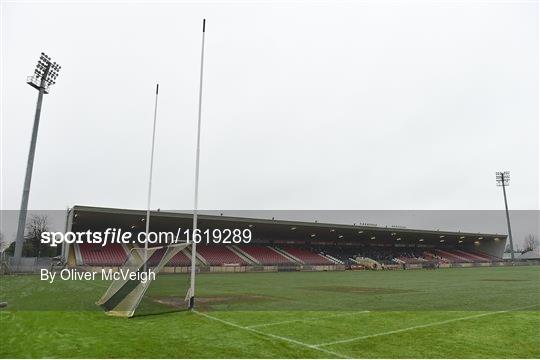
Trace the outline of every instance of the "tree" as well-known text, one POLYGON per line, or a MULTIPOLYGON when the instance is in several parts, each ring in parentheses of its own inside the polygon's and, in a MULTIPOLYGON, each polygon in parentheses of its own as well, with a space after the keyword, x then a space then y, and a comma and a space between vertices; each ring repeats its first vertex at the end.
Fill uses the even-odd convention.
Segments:
POLYGON ((8 241, 7 237, 5 237, 3 233, 0 232, 0 253, 4 253, 5 250, 10 246, 11 242, 9 241, 8 241))
POLYGON ((4 234, 0 232, 0 274, 4 273, 3 269, 5 258, 5 251, 10 245, 10 243, 4 235, 4 234))
POLYGON ((10 243, 1 231, 0 233, 0 275, 4 274, 9 273, 9 268, 6 261, 5 252, 8 248, 9 247, 11 242, 10 243))
POLYGON ((43 232, 48 232, 49 230, 48 220, 47 216, 32 215, 30 221, 26 224, 25 243, 23 249, 23 255, 32 257, 33 256, 39 257, 44 256, 48 257, 51 256, 55 256, 57 251, 56 249, 49 246, 41 243, 41 236, 43 232))
POLYGON ((524 248, 522 252, 523 253, 535 250, 537 247, 538 249, 538 241, 534 235, 532 234, 528 234, 525 238, 524 244, 524 248))

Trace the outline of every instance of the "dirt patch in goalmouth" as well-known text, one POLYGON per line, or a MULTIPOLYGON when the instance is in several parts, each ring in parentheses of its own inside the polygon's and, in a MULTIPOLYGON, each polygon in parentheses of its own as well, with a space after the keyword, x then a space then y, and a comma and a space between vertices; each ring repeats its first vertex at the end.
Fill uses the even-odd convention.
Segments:
POLYGON ((403 289, 383 288, 360 287, 346 286, 321 286, 317 287, 309 287, 304 289, 316 291, 341 292, 340 293, 365 294, 367 295, 372 294, 399 294, 417 292, 416 290, 403 289))
MULTIPOLYGON (((211 309, 215 305, 237 304, 244 303, 252 303, 269 301, 276 300, 273 298, 268 296, 247 294, 242 294, 238 295, 216 295, 201 297, 196 297, 196 303, 198 308, 203 310, 206 309, 211 309)), ((178 297, 159 297, 153 298, 153 301, 177 309, 184 309, 186 305, 185 301, 178 297)))

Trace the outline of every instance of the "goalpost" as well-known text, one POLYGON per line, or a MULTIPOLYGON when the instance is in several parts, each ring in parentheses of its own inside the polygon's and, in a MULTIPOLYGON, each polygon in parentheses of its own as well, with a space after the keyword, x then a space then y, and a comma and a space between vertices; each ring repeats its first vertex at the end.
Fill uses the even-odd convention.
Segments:
POLYGON ((149 248, 140 248, 136 247, 132 248, 128 257, 119 272, 125 274, 129 273, 134 274, 133 278, 129 277, 122 277, 117 280, 113 280, 106 292, 96 304, 102 307, 109 315, 125 317, 132 317, 147 290, 152 282, 155 278, 151 274, 158 274, 169 261, 178 253, 188 246, 186 242, 171 245, 149 248))
MULTIPOLYGON (((194 235, 197 228, 198 197, 199 170, 200 156, 200 140, 201 126, 202 104, 203 73, 204 65, 205 35, 205 19, 203 19, 202 40, 200 65, 199 90, 198 116, 197 129, 196 155, 195 178, 194 202, 193 225, 192 230, 194 235)), ((193 241, 195 236, 192 236, 191 259, 191 276, 189 292, 186 297, 189 297, 188 304, 189 309, 194 309, 195 303, 195 284, 196 262, 196 243, 193 241)))
MULTIPOLYGON (((121 278, 113 281, 103 296, 96 304, 100 306, 110 315, 129 317, 133 316, 143 297, 154 278, 147 276, 142 277, 143 273, 153 273, 157 275, 170 260, 181 251, 191 245, 191 255, 190 285, 185 298, 190 310, 194 309, 195 303, 196 251, 196 244, 193 240, 194 236, 191 237, 191 244, 187 242, 170 244, 166 246, 148 248, 148 238, 150 230, 150 214, 153 168, 158 100, 159 84, 156 84, 156 89, 150 165, 148 189, 146 220, 146 238, 144 248, 135 247, 130 250, 130 254, 119 272, 125 273, 129 272, 135 274, 134 278, 121 278)), ((205 40, 205 19, 203 19, 202 40, 200 66, 197 130, 195 179, 193 221, 193 235, 197 228, 199 171, 200 155, 200 141, 201 127, 203 75, 205 40)))

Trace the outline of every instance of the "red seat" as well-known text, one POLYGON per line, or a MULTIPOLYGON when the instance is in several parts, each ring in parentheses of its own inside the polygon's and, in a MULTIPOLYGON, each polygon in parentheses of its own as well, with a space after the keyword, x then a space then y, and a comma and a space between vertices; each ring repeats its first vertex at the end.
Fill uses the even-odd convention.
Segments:
POLYGON ((486 261, 494 261, 501 260, 500 258, 486 254, 482 252, 475 250, 473 251, 469 251, 469 253, 473 254, 479 257, 484 259, 486 261))
POLYGON ((246 261, 244 260, 228 247, 223 245, 198 245, 197 248, 197 253, 205 259, 208 265, 217 266, 230 264, 229 265, 235 264, 240 265, 247 265, 246 261))
POLYGON ((335 264, 325 257, 317 253, 307 249, 296 247, 287 247, 282 249, 289 254, 302 261, 303 263, 311 265, 330 265, 335 264))
POLYGON ((466 255, 461 254, 454 252, 456 251, 450 250, 434 249, 434 253, 450 262, 474 262, 471 258, 466 255))
POLYGON ((239 245, 238 247, 243 251, 252 257, 256 260, 263 265, 290 265, 295 263, 278 252, 266 246, 256 245, 239 245))
POLYGON ((125 262, 127 255, 122 245, 118 244, 110 244, 104 247, 99 244, 92 244, 84 243, 79 245, 79 247, 83 263, 83 265, 94 266, 120 266, 125 262))
MULTIPOLYGON (((190 257, 186 256, 182 251, 180 251, 172 257, 169 261, 165 266, 191 266, 191 261, 190 257)), ((156 266, 164 254, 166 249, 162 248, 157 250, 149 259, 149 266, 156 266)))

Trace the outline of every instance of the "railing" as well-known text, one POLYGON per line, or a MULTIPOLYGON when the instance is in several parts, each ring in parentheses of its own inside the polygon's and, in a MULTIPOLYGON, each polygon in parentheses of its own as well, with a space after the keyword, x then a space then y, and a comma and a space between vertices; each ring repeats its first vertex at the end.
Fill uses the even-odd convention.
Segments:
MULTIPOLYGON (((32 76, 28 76, 27 79, 27 84, 28 84, 35 88, 39 90, 41 86, 41 77, 39 77, 34 75, 32 76)), ((49 88, 50 88, 46 83, 46 85, 44 88, 44 93, 48 94, 49 92, 49 88)))

